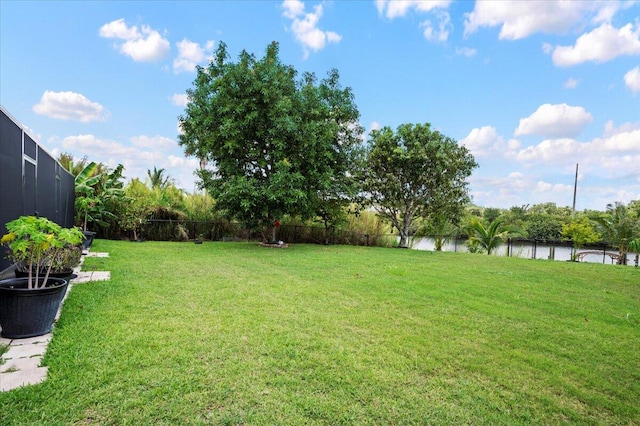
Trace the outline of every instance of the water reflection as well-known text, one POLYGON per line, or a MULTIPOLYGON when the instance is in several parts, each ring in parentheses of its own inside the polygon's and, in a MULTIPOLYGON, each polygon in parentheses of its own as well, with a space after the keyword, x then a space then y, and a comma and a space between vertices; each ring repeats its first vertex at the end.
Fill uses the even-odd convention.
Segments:
MULTIPOLYGON (((525 240, 513 240, 510 246, 507 244, 501 244, 492 254, 503 256, 509 254, 513 257, 562 261, 567 261, 571 259, 572 248, 557 244, 548 244, 539 241, 525 240)), ((618 254, 619 252, 608 246, 605 251, 602 247, 592 247, 578 250, 578 253, 585 252, 590 252, 582 258, 581 262, 596 263, 615 264, 616 262, 606 253, 613 253, 618 254)), ((422 238, 414 238, 411 246, 413 249, 435 251, 435 240, 432 238, 424 237, 422 238)), ((452 240, 443 245, 443 251, 468 252, 465 239, 452 240)), ((634 265, 635 254, 631 253, 627 255, 627 265, 634 265)))

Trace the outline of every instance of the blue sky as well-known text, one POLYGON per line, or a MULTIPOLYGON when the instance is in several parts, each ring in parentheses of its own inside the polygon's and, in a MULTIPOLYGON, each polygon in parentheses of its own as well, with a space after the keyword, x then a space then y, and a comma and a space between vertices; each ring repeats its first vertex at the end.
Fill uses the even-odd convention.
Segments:
POLYGON ((205 66, 217 43, 224 40, 234 61, 242 48, 261 57, 270 41, 279 41, 281 59, 301 72, 310 71, 322 79, 331 68, 339 69, 342 85, 352 87, 366 133, 375 128, 425 122, 468 147, 480 163, 470 179, 474 204, 501 208, 546 202, 571 206, 576 163, 580 163, 577 209, 605 209, 607 203, 640 199, 640 3, 628 1, 436 1, 165 1, 57 2, 0 0, 0 103, 53 155, 68 151, 78 158, 85 156, 113 167, 122 162, 126 178, 145 177, 147 169, 162 168, 183 188, 193 192, 197 159, 186 158, 177 143, 177 117, 183 112, 186 89, 192 86, 196 64, 205 66))

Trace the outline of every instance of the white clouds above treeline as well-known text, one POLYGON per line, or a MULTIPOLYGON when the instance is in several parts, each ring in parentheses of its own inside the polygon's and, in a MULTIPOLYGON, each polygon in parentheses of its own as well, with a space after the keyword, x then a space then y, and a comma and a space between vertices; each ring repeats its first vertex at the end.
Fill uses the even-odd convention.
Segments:
MULTIPOLYGON (((617 14, 632 3, 624 1, 550 1, 494 0, 464 3, 451 1, 377 0, 365 3, 377 25, 412 25, 414 39, 441 44, 437 47, 447 51, 448 59, 455 55, 472 59, 456 58, 457 63, 480 64, 483 58, 489 63, 495 45, 517 44, 519 40, 538 35, 542 49, 533 52, 558 73, 557 86, 565 89, 547 98, 536 98, 532 107, 507 122, 483 122, 470 125, 461 132, 468 135, 460 141, 475 155, 482 166, 473 178, 474 190, 486 198, 477 200, 494 206, 515 205, 530 194, 532 202, 563 200, 572 190, 564 179, 578 161, 589 173, 600 176, 612 187, 610 180, 635 171, 640 163, 640 123, 607 123, 600 137, 594 137, 593 127, 595 119, 590 111, 578 105, 584 92, 593 87, 595 78, 584 72, 583 64, 608 70, 615 58, 640 56, 640 22, 632 17, 623 19, 617 14), (484 32, 490 33, 493 44, 487 44, 484 32), (463 16, 458 11, 463 8, 471 11, 463 16), (449 47, 452 39, 459 41, 449 47)), ((105 23, 94 36, 105 51, 116 52, 131 61, 159 64, 166 78, 168 74, 191 73, 211 58, 215 42, 204 37, 195 42, 189 30, 179 33, 159 27, 156 22, 143 22, 149 17, 127 17, 105 23)), ((181 157, 181 150, 173 139, 160 136, 136 136, 116 141, 107 139, 99 136, 81 135, 61 139, 68 149, 108 164, 123 162, 129 177, 144 177, 147 169, 155 166, 166 169, 188 189, 197 163, 181 157)), ((323 50, 342 48, 346 20, 334 19, 342 2, 288 0, 272 5, 273 20, 280 23, 281 37, 296 44, 306 58, 323 50)), ((61 120, 71 120, 83 123, 106 120, 111 116, 104 106, 75 91, 60 92, 47 90, 33 109, 36 113, 61 120)), ((631 98, 640 93, 640 66, 634 63, 617 70, 607 83, 623 89, 622 95, 631 98)), ((163 87, 163 100, 178 107, 185 107, 189 101, 183 87, 163 87)), ((640 180, 637 187, 627 186, 624 193, 601 190, 604 197, 640 195, 640 180)), ((370 129, 380 128, 388 117, 365 117, 371 122, 370 129)), ((72 130, 65 134, 100 131, 83 126, 81 130, 72 130)), ((596 112, 589 100, 584 105, 596 112)), ((616 117, 613 111, 611 117, 598 117, 602 120, 616 117)), ((369 46, 372 56, 377 46, 369 46)), ((110 101, 115 115, 116 102, 110 101)), ((165 122, 176 119, 172 114, 165 122)))
POLYGON ((566 34, 578 31, 583 32, 576 40, 574 45, 553 45, 549 43, 543 43, 543 50, 550 55, 555 66, 568 67, 587 62, 603 63, 620 56, 640 55, 640 22, 630 23, 617 27, 610 22, 617 12, 631 6, 633 2, 607 0, 579 1, 535 1, 505 0, 503 1, 476 1, 473 11, 465 15, 464 33, 467 37, 485 27, 500 27, 499 40, 520 40, 536 33, 551 34, 566 34), (595 27, 589 31, 583 31, 589 27, 595 27))
POLYGON ((544 104, 539 107, 535 112, 528 117, 520 119, 519 124, 514 133, 514 136, 531 135, 537 135, 549 137, 574 137, 580 134, 587 124, 593 120, 593 116, 582 107, 572 106, 563 103, 558 105, 544 104))
POLYGON ((168 56, 170 49, 170 43, 158 31, 154 30, 149 26, 143 25, 140 29, 136 26, 128 26, 123 18, 108 23, 102 26, 99 31, 100 37, 119 40, 115 43, 115 47, 122 53, 132 58, 133 60, 143 62, 153 62, 161 60, 168 56))
POLYGON ((609 22, 615 13, 626 6, 623 2, 612 0, 571 1, 537 1, 503 0, 501 1, 476 1, 473 11, 465 15, 465 35, 471 35, 483 27, 500 27, 499 38, 503 40, 516 40, 524 38, 536 33, 557 34, 564 34, 590 23, 609 22))
POLYGON ((324 12, 324 8, 322 4, 318 4, 313 8, 313 12, 305 13, 305 4, 299 0, 286 0, 282 2, 283 16, 291 20, 291 24, 288 28, 294 35, 295 39, 303 46, 305 60, 309 55, 310 51, 317 52, 325 48, 328 43, 337 43, 341 41, 342 36, 334 31, 322 30, 318 27, 319 21, 324 12))
MULTIPOLYGON (((617 57, 625 55, 640 55, 640 24, 628 24, 620 28, 615 28, 611 24, 605 23, 590 32, 585 33, 578 38, 574 46, 557 46, 553 49, 552 58, 554 65, 562 67, 567 67, 587 62, 595 62, 600 63, 609 61, 617 57)), ((551 51, 550 47, 546 44, 545 51, 551 51)))
MULTIPOLYGON (((477 157, 500 157, 515 160, 529 166, 536 164, 554 165, 575 162, 578 158, 595 165, 604 158, 610 158, 611 164, 615 163, 610 157, 618 156, 620 165, 630 158, 637 160, 640 165, 640 123, 624 123, 616 127, 612 121, 607 122, 603 130, 603 136, 585 142, 576 139, 586 125, 592 121, 593 116, 582 107, 574 107, 564 104, 556 105, 544 104, 528 117, 522 118, 513 136, 532 135, 546 137, 542 142, 526 146, 516 138, 506 139, 498 133, 497 129, 491 126, 485 126, 473 129, 459 142, 465 146, 477 157)), ((617 173, 614 166, 608 172, 617 173)))
MULTIPOLYGON (((145 24, 140 27, 127 25, 123 17, 103 25, 99 30, 99 35, 104 38, 117 40, 114 47, 122 53, 137 62, 158 62, 167 58, 171 50, 171 45, 168 39, 164 37, 158 31, 145 24)), ((173 69, 175 73, 195 71, 196 66, 209 58, 214 46, 214 41, 208 40, 202 45, 185 38, 175 44, 179 53, 173 62, 173 69)))
POLYGON ((571 199, 572 186, 570 182, 575 169, 575 164, 579 163, 582 174, 586 174, 597 182, 589 184, 589 205, 582 208, 600 208, 613 200, 627 202, 640 196, 640 177, 637 173, 637 166, 640 162, 640 122, 627 122, 616 126, 611 120, 606 123, 601 137, 583 140, 577 138, 593 119, 592 114, 578 106, 542 104, 531 116, 521 118, 512 138, 508 139, 501 135, 495 127, 489 125, 472 129, 466 137, 460 140, 460 144, 466 146, 477 159, 485 173, 471 177, 471 181, 475 203, 482 205, 506 208, 518 204, 517 200, 526 199, 531 203, 551 201, 567 206, 571 199), (537 142, 524 144, 517 136, 545 137, 537 142), (512 171, 502 176, 505 166, 519 171, 512 171))
POLYGON ((178 73, 184 71, 191 72, 195 71, 197 65, 201 63, 206 59, 210 59, 211 58, 206 56, 213 51, 214 45, 214 41, 209 40, 202 46, 185 38, 176 44, 178 51, 178 57, 174 60, 173 65, 174 72, 178 73))
POLYGON ((438 8, 446 8, 451 4, 452 0, 432 0, 428 1, 418 0, 404 0, 400 1, 396 0, 376 0, 375 3, 379 14, 389 19, 405 16, 412 9, 418 12, 429 12, 438 8))
POLYGON ((138 178, 144 181, 147 175, 147 171, 153 167, 164 168, 175 181, 178 186, 188 191, 194 191, 194 172, 199 166, 198 160, 174 154, 179 149, 176 141, 162 136, 149 136, 143 135, 131 137, 127 143, 97 137, 91 134, 83 134, 65 137, 61 140, 48 141, 58 147, 54 151, 54 155, 64 152, 69 152, 77 158, 81 158, 86 155, 93 161, 101 162, 109 167, 113 168, 120 164, 126 169, 124 174, 127 179, 138 178))
POLYGON ((624 80, 626 85, 628 89, 632 91, 633 93, 640 92, 640 66, 638 66, 628 72, 624 76, 624 80))
MULTIPOLYGON (((415 0, 376 0, 375 3, 379 15, 390 20, 403 17, 412 12, 427 16, 419 25, 422 30, 424 36, 428 41, 442 43, 446 42, 454 28, 450 15, 446 10, 452 2, 451 0, 433 0, 429 1, 415 0)), ((472 50, 468 50, 462 54, 468 53, 472 50)), ((472 56, 467 54, 465 56, 472 56)))
POLYGON ((33 106, 33 111, 38 114, 57 119, 78 121, 83 122, 100 121, 104 121, 108 118, 109 113, 101 104, 91 101, 83 95, 70 91, 59 92, 49 91, 45 91, 40 100, 37 104, 33 106))

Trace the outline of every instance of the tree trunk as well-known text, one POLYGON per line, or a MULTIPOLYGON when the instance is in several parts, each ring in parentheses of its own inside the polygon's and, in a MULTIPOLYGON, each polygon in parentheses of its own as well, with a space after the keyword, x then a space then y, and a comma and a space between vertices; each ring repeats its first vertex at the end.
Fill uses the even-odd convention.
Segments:
POLYGON ((627 253, 628 252, 620 250, 620 255, 618 258, 618 262, 616 262, 620 265, 627 265, 627 253))
POLYGON ((400 238, 399 245, 397 245, 401 248, 406 248, 408 247, 408 243, 409 237, 408 229, 404 228, 405 229, 399 229, 400 238))

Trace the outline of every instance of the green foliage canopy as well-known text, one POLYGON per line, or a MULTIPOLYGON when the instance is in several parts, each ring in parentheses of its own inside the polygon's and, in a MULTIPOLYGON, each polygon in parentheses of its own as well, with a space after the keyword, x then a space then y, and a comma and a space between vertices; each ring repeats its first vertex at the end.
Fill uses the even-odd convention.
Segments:
POLYGON ((484 225, 482 221, 476 218, 471 221, 467 228, 468 240, 470 247, 481 247, 489 255, 511 235, 516 235, 521 231, 513 226, 506 226, 502 219, 498 218, 493 221, 487 226, 484 225))
POLYGON ((619 263, 626 264, 626 255, 629 250, 629 244, 638 234, 640 230, 640 224, 638 218, 633 210, 628 209, 626 205, 617 201, 615 204, 608 204, 606 213, 596 218, 595 220, 598 226, 599 230, 607 240, 616 245, 620 253, 619 263))
POLYGON ((298 81, 294 67, 283 64, 278 56, 278 43, 269 44, 262 59, 242 50, 236 63, 229 61, 225 43, 220 43, 208 68, 199 67, 192 89, 188 89, 189 101, 184 114, 178 118, 183 132, 178 139, 186 154, 210 164, 210 168, 202 167, 198 172, 202 184, 216 200, 216 207, 253 228, 268 226, 275 220, 287 214, 310 218, 323 213, 330 217, 336 214, 335 206, 347 205, 354 190, 354 158, 358 151, 362 129, 357 123, 359 115, 351 90, 340 88, 338 71, 334 70, 318 85, 313 74, 306 74, 298 81))
POLYGON ((574 251, 572 254, 572 260, 576 260, 577 256, 576 250, 578 250, 586 244, 591 244, 601 240, 601 235, 597 232, 592 223, 586 215, 580 214, 573 218, 567 223, 562 226, 561 234, 565 240, 569 240, 573 242, 574 251))
POLYGON ((436 214, 448 217, 453 224, 457 223, 465 205, 469 202, 468 184, 466 180, 477 165, 473 157, 466 147, 458 145, 456 141, 432 129, 430 124, 404 124, 399 126, 395 132, 388 126, 370 133, 370 145, 367 154, 364 183, 365 194, 381 216, 388 220, 400 231, 400 247, 407 247, 413 221, 419 217, 432 216, 436 214))

